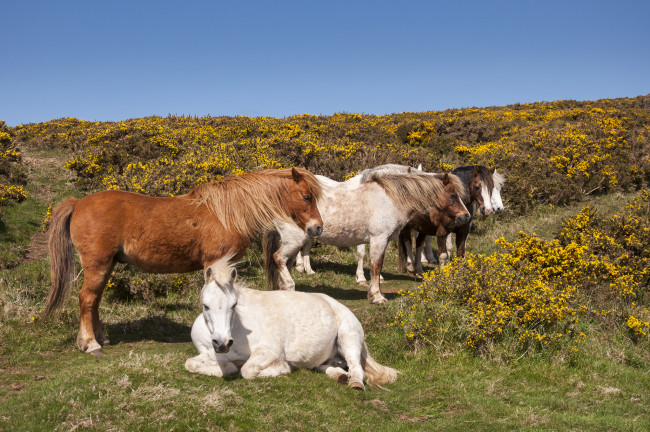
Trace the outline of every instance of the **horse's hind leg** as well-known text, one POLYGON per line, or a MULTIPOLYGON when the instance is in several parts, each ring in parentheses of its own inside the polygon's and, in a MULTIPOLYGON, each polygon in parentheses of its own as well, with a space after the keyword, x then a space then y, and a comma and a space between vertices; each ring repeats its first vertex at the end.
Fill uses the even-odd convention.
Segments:
POLYGON ((77 339, 77 345, 81 351, 96 355, 103 354, 101 346, 110 343, 102 331, 98 310, 104 288, 109 278, 114 266, 112 258, 96 259, 92 259, 82 256, 82 265, 84 273, 84 281, 79 295, 80 309, 80 327, 77 339))
POLYGON ((387 242, 387 238, 372 238, 370 244, 371 281, 368 291, 368 298, 371 303, 379 304, 380 303, 385 303, 387 300, 380 291, 380 273, 382 269, 385 251, 386 251, 387 242))
POLYGON ((350 320, 344 320, 339 327, 338 338, 337 344, 339 353, 345 360, 348 367, 348 378, 347 385, 353 388, 364 390, 364 374, 361 362, 361 357, 363 346, 363 330, 358 322, 354 322, 351 318, 350 320))

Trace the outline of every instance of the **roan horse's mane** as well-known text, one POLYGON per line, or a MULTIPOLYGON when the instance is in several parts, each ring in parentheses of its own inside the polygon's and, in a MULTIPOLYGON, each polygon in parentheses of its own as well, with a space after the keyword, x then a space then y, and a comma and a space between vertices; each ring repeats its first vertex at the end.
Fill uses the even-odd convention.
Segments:
MULTIPOLYGON (((293 177, 291 168, 279 170, 267 169, 248 173, 238 176, 230 176, 216 182, 199 185, 190 190, 187 195, 198 205, 206 205, 215 215, 226 229, 231 229, 246 237, 252 238, 258 233, 272 227, 274 220, 291 222, 291 215, 286 211, 290 207, 283 201, 283 197, 288 197, 289 187, 293 177)), ((296 168, 308 185, 315 201, 319 199, 322 193, 321 186, 312 173, 304 169, 296 168)))
MULTIPOLYGON (((371 175, 368 181, 377 183, 383 188, 389 197, 395 204, 399 208, 403 211, 408 211, 412 210, 421 211, 433 207, 442 207, 442 202, 441 198, 445 192, 442 178, 443 179, 444 174, 437 174, 414 172, 409 173, 375 173, 371 175)), ((465 187, 460 179, 457 176, 449 174, 449 180, 462 200, 467 194, 465 187)))

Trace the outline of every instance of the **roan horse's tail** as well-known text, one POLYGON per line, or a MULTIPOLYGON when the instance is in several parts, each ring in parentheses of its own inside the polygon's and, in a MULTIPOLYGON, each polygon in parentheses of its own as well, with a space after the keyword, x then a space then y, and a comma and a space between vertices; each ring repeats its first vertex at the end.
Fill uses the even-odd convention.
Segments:
POLYGON ((388 384, 395 382, 399 373, 400 372, 387 366, 384 366, 378 363, 371 357, 365 342, 364 341, 361 357, 361 362, 365 377, 365 381, 369 384, 379 385, 388 384))
POLYGON ((410 239, 412 230, 408 227, 404 227, 400 232, 397 241, 399 270, 403 273, 408 273, 407 264, 407 260, 408 256, 406 239, 410 239))
POLYGON ((74 277, 74 267, 75 263, 74 246, 71 239, 70 232, 70 218, 78 200, 74 198, 69 198, 54 208, 50 221, 49 238, 49 246, 51 265, 51 276, 52 284, 49 296, 43 312, 43 316, 48 316, 55 310, 60 308, 63 304, 69 287, 74 277))
POLYGON ((279 269, 274 257, 275 252, 279 250, 281 244, 280 233, 276 230, 269 230, 264 233, 262 243, 265 266, 265 271, 267 278, 268 285, 271 289, 276 290, 280 289, 279 284, 279 269))

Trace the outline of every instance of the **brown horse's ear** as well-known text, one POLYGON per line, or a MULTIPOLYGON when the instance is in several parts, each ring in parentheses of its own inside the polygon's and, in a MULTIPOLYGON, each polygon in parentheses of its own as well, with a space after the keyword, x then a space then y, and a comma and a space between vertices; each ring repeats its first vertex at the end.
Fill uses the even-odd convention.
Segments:
POLYGON ((212 271, 211 267, 208 267, 205 272, 205 279, 208 280, 211 276, 212 275, 212 271))
POLYGON ((474 165, 473 171, 473 175, 476 176, 478 176, 480 173, 478 165, 474 165))
POLYGON ((443 185, 447 186, 450 182, 449 175, 448 173, 444 173, 443 180, 442 178, 443 184, 443 185))
POLYGON ((292 177, 295 182, 299 182, 302 178, 302 174, 298 172, 299 171, 294 168, 296 167, 292 167, 292 177))

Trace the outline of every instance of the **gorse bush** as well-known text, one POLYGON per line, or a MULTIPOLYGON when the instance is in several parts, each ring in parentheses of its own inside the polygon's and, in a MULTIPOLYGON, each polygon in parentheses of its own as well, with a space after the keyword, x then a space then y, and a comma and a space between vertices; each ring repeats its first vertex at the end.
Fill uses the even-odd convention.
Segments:
POLYGON ((43 147, 72 149, 76 154, 65 166, 76 173, 79 187, 89 190, 115 188, 156 195, 174 195, 184 193, 193 186, 229 175, 262 168, 279 168, 297 165, 341 181, 360 170, 385 163, 422 164, 427 171, 447 171, 458 165, 477 164, 497 167, 509 176, 503 194, 511 211, 520 214, 539 204, 562 204, 581 199, 586 195, 620 189, 640 189, 650 180, 650 96, 592 102, 561 101, 489 108, 386 115, 337 114, 330 116, 300 115, 281 119, 265 117, 152 117, 116 122, 88 122, 70 118, 45 123, 22 125, 12 129, 17 141, 43 147))
POLYGON ((3 121, 0 121, 0 219, 2 215, 1 207, 12 202, 19 202, 25 199, 27 195, 23 188, 26 183, 26 175, 20 151, 15 146, 12 137, 12 133, 11 129, 7 127, 3 121))
POLYGON ((578 354, 581 345, 588 336, 580 323, 592 321, 616 328, 638 343, 649 344, 650 310, 642 305, 647 304, 650 285, 650 193, 644 191, 620 214, 608 219, 600 218, 589 206, 565 222, 556 238, 550 241, 541 240, 534 234, 520 233, 520 238, 514 242, 496 241, 505 251, 489 256, 467 254, 466 259, 458 259, 442 269, 426 273, 423 283, 414 291, 402 293, 404 300, 391 325, 403 326, 409 339, 416 344, 432 344, 441 348, 462 341, 470 350, 483 353, 499 345, 508 354, 526 353, 553 348, 578 354))

